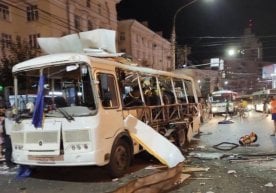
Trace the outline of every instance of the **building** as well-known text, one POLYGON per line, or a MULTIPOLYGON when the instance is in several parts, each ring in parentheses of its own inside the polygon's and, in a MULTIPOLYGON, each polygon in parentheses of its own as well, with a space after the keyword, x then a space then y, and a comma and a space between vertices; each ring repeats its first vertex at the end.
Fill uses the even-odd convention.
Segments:
POLYGON ((239 44, 234 46, 239 50, 237 55, 233 57, 228 56, 228 57, 223 58, 224 62, 224 69, 222 73, 222 77, 220 80, 220 86, 221 88, 233 90, 242 94, 249 94, 253 92, 258 90, 263 89, 264 84, 260 81, 262 77, 262 67, 270 63, 262 61, 262 44, 256 36, 252 33, 251 28, 246 28, 239 44))
POLYGON ((1 45, 0 58, 2 57, 3 51, 10 47, 12 42, 21 41, 25 40, 30 46, 34 48, 38 47, 36 39, 38 37, 58 37, 82 31, 86 31, 98 28, 103 28, 117 30, 117 17, 116 4, 120 2, 120 0, 48 0, 2 0, 0 3, 0 33, 1 45))
POLYGON ((198 96, 206 98, 214 91, 217 89, 218 77, 219 72, 216 70, 199 69, 195 69, 184 68, 180 69, 176 69, 175 72, 180 74, 184 74, 192 77, 194 80, 196 84, 196 89, 198 96))
POLYGON ((59 37, 83 31, 87 31, 99 28, 111 29, 117 31, 117 47, 119 52, 125 52, 130 55, 135 62, 140 65, 163 70, 173 70, 171 62, 171 44, 159 34, 152 31, 146 26, 134 20, 117 21, 117 16, 116 5, 121 0, 32 0, 4 0, 0 2, 0 37, 1 41, 0 58, 3 58, 4 54, 8 55, 11 44, 24 41, 32 48, 39 48, 36 39, 39 37, 59 37))
POLYGON ((132 56, 132 60, 138 64, 142 66, 149 67, 161 70, 170 71, 175 68, 172 66, 171 55, 171 43, 158 34, 149 29, 147 26, 135 20, 130 19, 128 20, 123 20, 118 22, 118 48, 119 52, 124 52, 129 55, 132 56))

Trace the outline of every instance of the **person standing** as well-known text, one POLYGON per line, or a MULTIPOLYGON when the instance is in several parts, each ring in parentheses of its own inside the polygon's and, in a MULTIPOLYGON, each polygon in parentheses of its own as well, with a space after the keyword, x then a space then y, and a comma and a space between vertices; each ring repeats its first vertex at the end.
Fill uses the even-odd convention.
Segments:
POLYGON ((0 159, 4 159, 2 158, 4 157, 2 153, 3 153, 4 147, 4 124, 5 112, 5 108, 4 101, 1 95, 0 97, 0 159))
POLYGON ((10 119, 11 115, 10 115, 6 116, 6 117, 4 121, 4 136, 5 152, 5 158, 7 166, 11 168, 15 166, 16 164, 15 165, 12 161, 12 144, 10 136, 11 129, 13 125, 13 123, 11 117, 10 119))
POLYGON ((268 116, 268 105, 269 101, 266 97, 263 102, 263 114, 266 116, 268 116))
POLYGON ((271 136, 275 136, 276 132, 276 96, 273 96, 271 102, 270 103, 271 107, 271 111, 272 119, 274 122, 274 130, 272 134, 271 135, 271 136))

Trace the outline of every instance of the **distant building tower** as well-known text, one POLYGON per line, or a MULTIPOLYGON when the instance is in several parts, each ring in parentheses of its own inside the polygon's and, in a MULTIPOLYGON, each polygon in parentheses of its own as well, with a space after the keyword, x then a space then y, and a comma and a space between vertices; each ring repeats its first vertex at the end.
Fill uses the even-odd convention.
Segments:
POLYGON ((246 28, 244 31, 244 35, 242 36, 241 45, 241 57, 248 60, 262 60, 263 54, 262 50, 263 46, 261 42, 259 40, 252 32, 252 28, 246 28))
POLYGON ((227 80, 228 84, 227 87, 230 89, 240 93, 241 94, 249 94, 262 88, 262 84, 257 81, 261 79, 262 72, 261 69, 266 64, 263 60, 263 51, 262 53, 263 46, 259 39, 252 32, 254 25, 251 19, 248 26, 244 31, 244 35, 241 37, 241 41, 235 46, 239 48, 239 55, 232 57, 225 57, 224 62, 225 78, 222 78, 222 82, 223 81, 227 80))

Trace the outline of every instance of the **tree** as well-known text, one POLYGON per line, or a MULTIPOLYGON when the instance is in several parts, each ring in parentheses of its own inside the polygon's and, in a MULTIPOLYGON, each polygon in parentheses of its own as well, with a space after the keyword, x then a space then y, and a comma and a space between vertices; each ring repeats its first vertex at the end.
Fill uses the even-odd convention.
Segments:
POLYGON ((9 48, 3 49, 3 47, 1 51, 2 57, 0 60, 0 72, 1 76, 0 77, 0 85, 5 86, 12 86, 13 84, 12 71, 12 67, 16 64, 35 57, 39 55, 41 52, 39 48, 33 48, 25 41, 22 42, 17 39, 16 42, 9 43, 10 47, 9 48))

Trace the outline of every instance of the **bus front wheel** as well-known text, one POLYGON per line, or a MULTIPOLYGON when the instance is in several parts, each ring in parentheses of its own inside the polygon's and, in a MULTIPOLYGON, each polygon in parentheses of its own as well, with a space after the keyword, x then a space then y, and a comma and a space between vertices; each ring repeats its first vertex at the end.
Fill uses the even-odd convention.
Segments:
POLYGON ((119 140, 116 144, 113 145, 109 163, 108 165, 108 169, 111 176, 112 177, 116 178, 118 177, 122 177, 126 172, 130 165, 132 157, 131 153, 131 149, 130 144, 123 140, 119 140))

